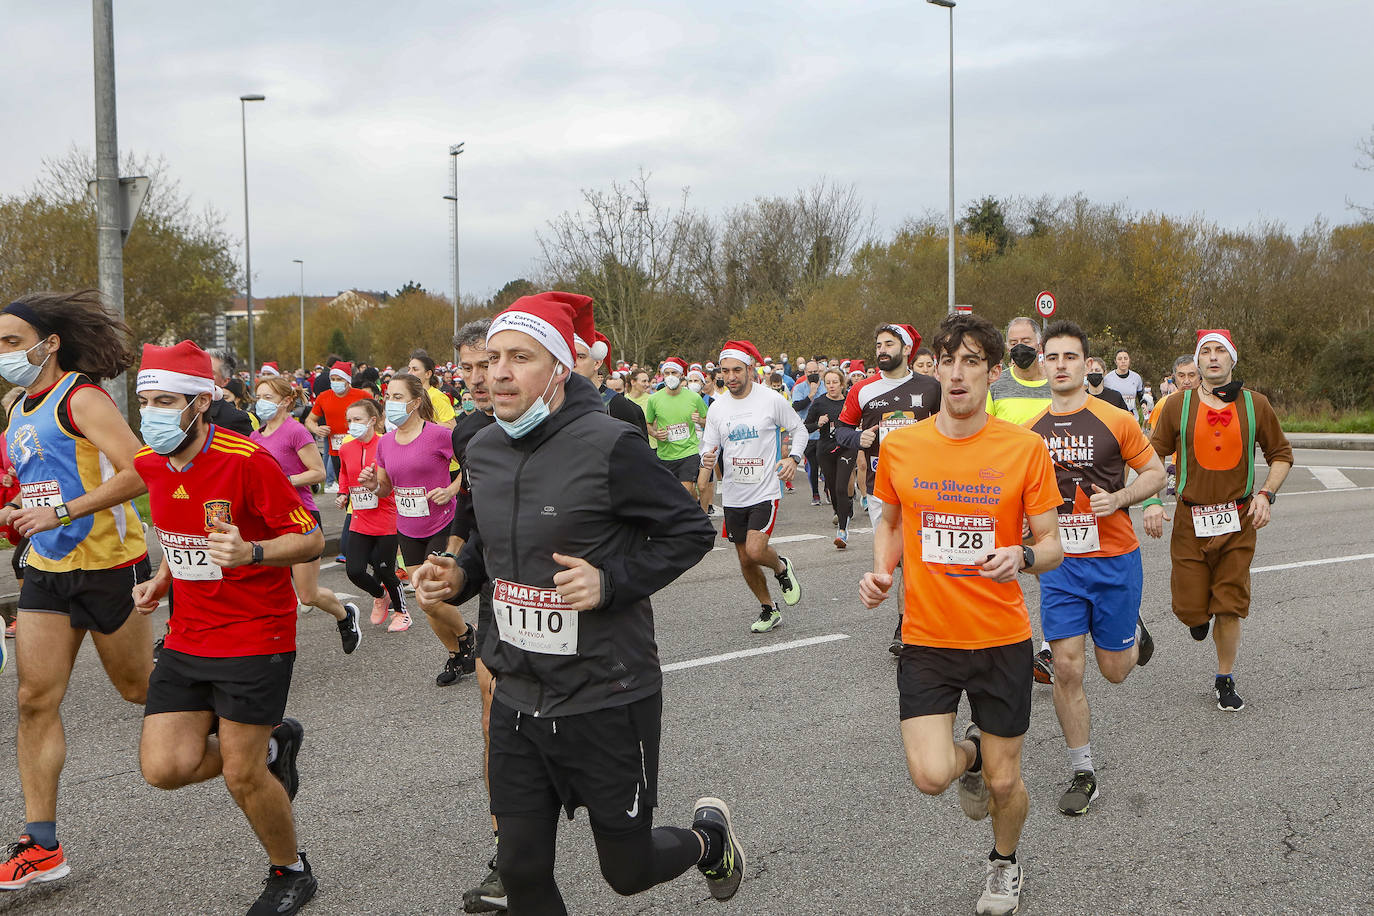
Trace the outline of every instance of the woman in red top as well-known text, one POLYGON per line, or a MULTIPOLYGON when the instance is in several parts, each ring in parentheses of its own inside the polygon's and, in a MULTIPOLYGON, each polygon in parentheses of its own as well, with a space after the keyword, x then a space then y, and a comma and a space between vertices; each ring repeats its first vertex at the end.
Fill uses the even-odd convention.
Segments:
POLYGON ((383 430, 382 410, 374 399, 365 399, 349 404, 346 415, 349 436, 340 447, 340 487, 336 502, 341 509, 351 504, 352 514, 349 537, 345 546, 346 570, 349 580, 374 598, 371 623, 377 625, 385 621, 388 609, 393 611, 388 630, 395 633, 408 630, 412 623, 396 573, 397 538, 395 501, 392 495, 381 497, 374 491, 359 484, 358 477, 363 468, 375 467, 377 450, 383 430))

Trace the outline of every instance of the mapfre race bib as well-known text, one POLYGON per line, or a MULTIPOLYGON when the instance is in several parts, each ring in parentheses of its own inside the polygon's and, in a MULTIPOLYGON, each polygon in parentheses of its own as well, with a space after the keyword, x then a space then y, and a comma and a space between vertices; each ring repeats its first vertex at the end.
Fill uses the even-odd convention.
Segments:
POLYGON ((62 503, 60 484, 54 480, 21 483, 21 504, 23 508, 48 507, 56 506, 62 503))
POLYGON ((667 441, 672 442, 676 442, 688 440, 691 436, 691 426, 687 423, 671 424, 666 429, 667 437, 667 441))
POLYGON ((343 443, 344 435, 332 435, 330 438, 331 446, 331 450, 336 453, 340 450, 343 443))
POLYGON ((429 504, 426 496, 427 490, 423 487, 395 487, 393 491, 398 515, 409 518, 421 518, 430 516, 429 504))
POLYGON ((556 589, 547 589, 496 579, 493 583, 492 605, 501 640, 525 651, 555 655, 576 655, 578 646, 578 615, 559 595, 556 589))
POLYGON ((1191 508, 1194 532, 1197 537, 1211 537, 1240 531, 1240 513, 1236 503, 1232 502, 1205 506, 1195 506, 1191 508))
POLYGON ((365 510, 376 509, 379 504, 379 498, 376 492, 365 487, 355 486, 349 489, 349 497, 351 505, 354 510, 365 510))
POLYGON ((188 535, 159 531, 158 536, 163 549, 164 561, 169 565, 173 578, 185 581, 202 581, 219 580, 223 578, 223 569, 209 558, 208 549, 208 538, 204 536, 188 535))
POLYGON ((1060 515, 1058 519, 1060 530, 1061 543, 1066 554, 1088 554, 1101 550, 1097 517, 1091 513, 1080 514, 1060 515))
POLYGON ((764 458, 736 457, 731 459, 733 471, 732 478, 735 482, 744 483, 757 483, 763 479, 765 463, 764 458))
POLYGON ((995 548, 995 521, 992 517, 963 515, 925 510, 922 514, 922 560, 928 563, 971 566, 983 561, 995 548))

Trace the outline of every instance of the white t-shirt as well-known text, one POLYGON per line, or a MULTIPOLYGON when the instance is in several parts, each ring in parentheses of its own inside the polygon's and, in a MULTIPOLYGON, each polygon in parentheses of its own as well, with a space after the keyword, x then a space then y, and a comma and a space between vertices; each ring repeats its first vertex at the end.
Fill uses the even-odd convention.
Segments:
POLYGON ((1133 413, 1136 412, 1138 402, 1144 394, 1143 380, 1137 372, 1130 369, 1125 377, 1121 376, 1115 369, 1104 374, 1104 387, 1117 391, 1122 397, 1126 404, 1127 410, 1133 413))
POLYGON ((775 466, 782 458, 783 431, 792 432, 791 453, 801 463, 808 438, 802 420, 783 396, 756 382, 747 397, 737 398, 727 393, 716 397, 708 409, 701 445, 702 455, 719 446, 717 461, 723 472, 722 499, 724 506, 734 508, 746 507, 781 498, 783 491, 775 466))

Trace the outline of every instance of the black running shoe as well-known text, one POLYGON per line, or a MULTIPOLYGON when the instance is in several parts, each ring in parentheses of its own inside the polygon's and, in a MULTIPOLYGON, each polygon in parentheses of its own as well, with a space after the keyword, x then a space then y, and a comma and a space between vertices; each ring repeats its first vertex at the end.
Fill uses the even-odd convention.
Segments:
POLYGON ((295 913, 316 894, 317 882, 303 853, 299 853, 304 870, 296 871, 283 867, 271 866, 267 877, 264 881, 264 890, 248 912, 248 916, 278 916, 295 913))
POLYGON ((343 606, 345 611, 345 618, 337 622, 342 644, 343 651, 347 654, 351 654, 359 645, 362 634, 359 624, 359 610, 356 604, 346 602, 343 606))
POLYGON ((1210 620, 1203 624, 1196 626, 1189 627, 1190 633, 1193 639, 1197 641, 1202 641, 1208 638, 1210 626, 1210 620))
POLYGON ((1046 646, 1033 657, 1033 675, 1034 681, 1043 684, 1053 684, 1053 659, 1051 650, 1046 646))
POLYGON ((465 892, 463 896, 464 912, 471 913, 503 912, 507 910, 507 898, 503 883, 497 869, 495 855, 489 862, 489 873, 481 883, 465 892))
POLYGON ((1140 634, 1137 642, 1138 650, 1138 656, 1137 665, 1142 667, 1148 664, 1153 656, 1155 649, 1155 643, 1144 623, 1143 618, 1138 620, 1140 634))
POLYGON ((697 801, 692 827, 699 829, 708 828, 723 836, 725 847, 718 862, 698 866, 707 880, 708 890, 714 899, 723 901, 731 899, 735 895, 742 880, 746 866, 744 853, 733 832, 728 806, 720 798, 704 797, 697 801))
POLYGON ((1078 816, 1088 812, 1092 801, 1098 799, 1099 791, 1095 772, 1088 770, 1078 770, 1073 773, 1070 785, 1062 795, 1059 804, 1059 810, 1064 814, 1070 816, 1078 816))
POLYGON ((443 669, 437 676, 435 681, 437 686, 449 686, 455 683, 461 678, 463 671, 463 656, 461 652, 450 652, 447 660, 443 669))
POLYGON ((459 640, 459 652, 462 659, 462 669, 464 673, 470 674, 475 672, 477 657, 476 647, 477 643, 477 629, 469 623, 464 634, 459 640))
POLYGON ((1244 700, 1237 694, 1233 676, 1227 675, 1221 677, 1217 677, 1215 681, 1215 691, 1218 709, 1225 711, 1239 711, 1245 708, 1244 700))
POLYGON ((276 739, 278 746, 277 756, 273 762, 268 764, 268 768, 272 775, 280 781, 286 790, 289 799, 294 800, 298 790, 299 780, 296 760, 304 735, 303 725, 297 720, 287 717, 272 732, 271 737, 276 739))

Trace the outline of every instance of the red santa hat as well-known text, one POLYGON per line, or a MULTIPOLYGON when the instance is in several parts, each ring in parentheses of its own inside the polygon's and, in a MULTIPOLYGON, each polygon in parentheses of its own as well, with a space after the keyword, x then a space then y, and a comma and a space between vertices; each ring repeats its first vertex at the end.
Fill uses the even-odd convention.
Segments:
POLYGON ((705 381, 705 375, 699 368, 692 368, 687 372, 686 376, 689 382, 693 380, 704 383, 705 381))
POLYGON ((702 370, 703 367, 701 363, 697 362, 694 362, 689 365, 689 370, 702 370))
POLYGON ((602 332, 596 330, 595 335, 595 342, 593 346, 593 351, 597 348, 602 348, 604 352, 601 361, 605 370, 609 373, 612 367, 611 348, 609 340, 602 332))
POLYGON ((863 360, 850 360, 848 371, 851 376, 857 374, 861 376, 866 374, 865 364, 863 360))
POLYGON ((590 297, 578 294, 558 292, 553 292, 548 295, 559 296, 574 306, 574 346, 586 347, 592 359, 599 362, 604 360, 609 350, 609 341, 604 343, 598 340, 594 318, 594 300, 590 297))
POLYGON ((594 325, 590 324, 591 301, 589 297, 554 291, 519 298, 492 320, 487 337, 488 342, 500 332, 510 330, 520 331, 531 337, 551 353, 555 360, 570 368, 575 364, 575 325, 579 323, 586 334, 595 338, 594 325), (585 316, 579 316, 578 308, 585 308, 585 316))
POLYGON ((263 363, 258 373, 259 377, 275 377, 280 375, 279 366, 277 362, 273 361, 263 363))
POLYGON ((163 347, 147 344, 143 345, 141 362, 136 381, 136 391, 156 390, 182 394, 193 397, 201 393, 214 393, 215 387, 210 355, 188 339, 170 347, 163 347))
POLYGON ((1195 362, 1200 362, 1200 350, 1204 343, 1211 342, 1221 343, 1230 354, 1234 363, 1238 362, 1238 356, 1236 347, 1231 337, 1229 330, 1223 329, 1199 329, 1197 333, 1197 343, 1195 349, 1195 362))
POLYGON ((758 349, 750 342, 746 340, 727 341, 719 356, 719 360, 722 361, 727 358, 732 358, 743 362, 747 365, 752 366, 762 363, 763 359, 758 349))
POLYGON ((674 368, 679 375, 685 375, 688 369, 687 363, 682 359, 678 357, 669 357, 660 365, 660 372, 666 372, 674 368))
POLYGON ((886 331, 896 335, 910 351, 908 355, 908 364, 914 361, 916 350, 921 346, 922 336, 910 324, 886 324, 878 329, 879 332, 886 331))
POLYGON ((340 377, 351 384, 353 372, 353 364, 350 362, 339 361, 332 366, 329 373, 331 379, 336 376, 340 377))

